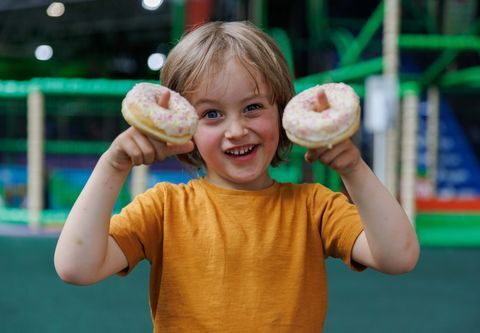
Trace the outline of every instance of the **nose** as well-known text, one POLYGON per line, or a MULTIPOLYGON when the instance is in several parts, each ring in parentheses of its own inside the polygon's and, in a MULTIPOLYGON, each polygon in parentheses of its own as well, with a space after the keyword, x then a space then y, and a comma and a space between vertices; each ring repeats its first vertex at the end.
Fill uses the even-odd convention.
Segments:
POLYGON ((235 119, 229 123, 227 128, 225 132, 225 137, 228 139, 235 139, 240 138, 248 134, 248 130, 242 122, 241 120, 235 119))

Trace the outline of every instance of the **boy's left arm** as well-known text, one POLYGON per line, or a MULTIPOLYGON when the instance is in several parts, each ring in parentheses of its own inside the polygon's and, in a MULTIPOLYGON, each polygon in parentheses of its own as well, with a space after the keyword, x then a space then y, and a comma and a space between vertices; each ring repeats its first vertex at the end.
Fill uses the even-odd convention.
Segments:
POLYGON ((352 200, 356 205, 360 214, 364 230, 357 239, 352 251, 352 259, 359 263, 385 273, 392 274, 400 274, 413 270, 418 260, 420 250, 418 240, 414 229, 405 212, 398 202, 383 185, 368 166, 361 158, 358 150, 351 140, 346 140, 329 149, 323 148, 309 150, 305 157, 308 162, 318 159, 324 164, 328 165, 339 173, 352 200))

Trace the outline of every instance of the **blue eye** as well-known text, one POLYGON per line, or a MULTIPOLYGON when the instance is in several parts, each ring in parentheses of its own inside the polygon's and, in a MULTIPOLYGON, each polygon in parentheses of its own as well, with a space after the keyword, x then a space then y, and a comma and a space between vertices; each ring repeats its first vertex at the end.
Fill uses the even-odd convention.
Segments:
POLYGON ((206 112, 203 115, 204 118, 211 119, 215 119, 219 117, 220 117, 220 113, 218 111, 214 110, 210 110, 206 112))
POLYGON ((248 105, 245 109, 247 111, 252 111, 262 108, 262 105, 260 104, 250 104, 252 105, 248 105))

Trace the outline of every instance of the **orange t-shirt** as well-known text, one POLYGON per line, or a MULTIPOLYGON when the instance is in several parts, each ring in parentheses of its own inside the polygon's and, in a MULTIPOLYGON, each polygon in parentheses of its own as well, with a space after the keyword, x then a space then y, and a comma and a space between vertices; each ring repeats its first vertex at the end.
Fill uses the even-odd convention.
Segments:
POLYGON ((351 260, 351 252, 356 239, 363 229, 356 207, 348 203, 344 195, 333 192, 319 184, 288 184, 276 183, 267 189, 256 191, 231 190, 217 187, 200 178, 185 185, 161 183, 139 196, 119 214, 112 218, 110 232, 128 259, 129 268, 120 274, 127 274, 142 258, 151 262, 150 285, 150 303, 154 332, 303 332, 320 332, 323 326, 327 307, 327 289, 324 261, 328 256, 339 257, 352 268, 360 270, 364 268, 351 260))

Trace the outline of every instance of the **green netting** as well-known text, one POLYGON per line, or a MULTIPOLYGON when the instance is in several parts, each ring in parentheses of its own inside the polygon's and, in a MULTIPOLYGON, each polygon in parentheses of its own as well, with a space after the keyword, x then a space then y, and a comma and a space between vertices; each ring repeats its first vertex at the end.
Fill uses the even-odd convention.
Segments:
MULTIPOLYGON (((27 94, 34 89, 39 89, 44 92, 45 118, 45 181, 46 185, 44 199, 46 209, 42 212, 41 223, 63 223, 68 212, 83 186, 73 176, 67 179, 61 177, 63 171, 73 168, 85 168, 86 164, 91 165, 108 147, 113 139, 128 126, 121 116, 121 102, 124 95, 136 82, 132 81, 84 80, 36 79, 28 82, 0 81, 0 206, 2 210, 0 222, 27 223, 29 213, 25 210, 27 181, 26 168, 27 136, 27 94)), ((118 208, 124 206, 131 198, 125 187, 121 193, 117 204, 118 208)), ((88 175, 90 170, 84 170, 88 175)))
MULTIPOLYGON (((85 159, 95 160, 106 150, 113 139, 128 126, 121 116, 120 108, 123 95, 137 82, 128 80, 120 81, 73 79, 34 79, 28 82, 0 82, 0 116, 2 131, 0 137, 0 155, 3 159, 3 167, 11 173, 17 159, 11 156, 25 156, 27 149, 26 129, 27 119, 27 92, 34 90, 39 90, 44 93, 45 117, 45 148, 46 158, 45 183, 45 203, 46 207, 41 216, 41 224, 63 223, 69 208, 73 205, 87 178, 90 170, 84 169, 82 174, 74 172, 85 159), (59 157, 63 162, 58 166, 59 157)), ((17 181, 9 184, 0 178, 0 207, 3 207, 2 222, 26 223, 29 215, 25 209, 26 183, 26 166, 20 171, 16 170, 17 181)), ((295 145, 286 162, 275 168, 270 168, 271 174, 276 181, 298 183, 312 180, 304 171, 310 172, 311 166, 304 163, 303 157, 305 149, 295 145)), ((336 182, 331 180, 329 175, 319 179, 319 167, 314 167, 314 180, 337 189, 336 182)), ((125 186, 121 191, 116 208, 122 208, 131 198, 125 186)))
POLYGON ((12 82, 8 82, 8 84, 4 83, 0 88, 0 92, 10 91, 11 95, 7 98, 5 94, 0 94, 0 207, 21 208, 25 201, 27 181, 25 165, 18 165, 19 160, 25 160, 26 145, 22 144, 26 141, 27 123, 26 119, 27 109, 27 101, 25 97, 18 94, 16 87, 12 82))
POLYGON ((63 140, 67 141, 71 140, 86 141, 111 141, 122 131, 128 126, 121 116, 121 108, 122 96, 88 96, 82 95, 78 96, 66 95, 46 95, 45 99, 46 123, 46 140, 63 140))
MULTIPOLYGON (((56 210, 68 210, 72 207, 85 184, 89 176, 91 171, 79 169, 80 170, 56 169, 51 172, 48 183, 49 203, 50 207, 56 210)), ((120 193, 114 209, 118 210, 127 204, 132 199, 126 185, 124 185, 120 193)))
POLYGON ((18 138, 26 138, 27 126, 27 103, 26 98, 16 98, 8 97, 10 98, 0 96, 0 139, 9 138, 9 139, 18 138))

